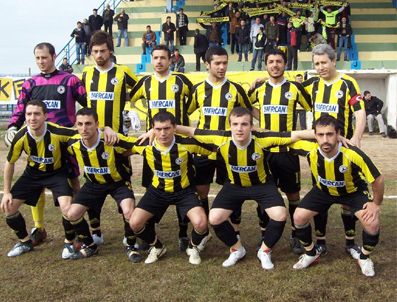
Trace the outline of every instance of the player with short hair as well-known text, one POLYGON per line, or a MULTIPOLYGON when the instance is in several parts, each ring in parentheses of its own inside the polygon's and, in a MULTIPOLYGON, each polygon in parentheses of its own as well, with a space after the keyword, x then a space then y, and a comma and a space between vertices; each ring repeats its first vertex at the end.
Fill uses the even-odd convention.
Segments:
POLYGON ((370 277, 375 275, 373 262, 369 257, 379 240, 379 227, 380 223, 379 210, 383 199, 384 187, 384 181, 383 177, 371 160, 365 153, 355 146, 343 147, 338 141, 338 136, 341 132, 338 121, 330 115, 322 115, 314 123, 316 143, 303 141, 292 144, 291 148, 306 155, 312 173, 313 187, 302 200, 294 215, 295 224, 297 229, 296 234, 306 251, 293 267, 298 270, 308 267, 320 256, 320 252, 316 250, 312 240, 310 221, 316 214, 327 211, 332 204, 337 203, 348 206, 361 223, 363 227, 362 239, 363 243, 358 259, 358 263, 364 275, 370 277), (372 184, 373 198, 371 198, 368 192, 367 182, 372 184))

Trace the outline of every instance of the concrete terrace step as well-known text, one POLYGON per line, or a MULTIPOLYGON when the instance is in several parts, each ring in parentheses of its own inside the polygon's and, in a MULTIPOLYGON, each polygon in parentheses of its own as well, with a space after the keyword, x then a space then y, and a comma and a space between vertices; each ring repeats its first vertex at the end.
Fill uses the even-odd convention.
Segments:
MULTIPOLYGON (((358 48, 359 52, 366 51, 397 51, 397 43, 356 43, 358 48)), ((395 59, 397 60, 397 56, 395 59)))
POLYGON ((397 43, 397 35, 376 35, 364 34, 362 35, 356 35, 355 38, 356 43, 397 43))
POLYGON ((364 21, 354 21, 353 19, 352 24, 353 30, 355 30, 359 28, 386 28, 388 29, 393 28, 397 28, 397 20, 387 21, 378 21, 374 22, 364 21))
POLYGON ((351 10, 351 14, 354 15, 369 14, 367 15, 374 14, 386 14, 384 15, 395 14, 396 12, 396 10, 392 8, 381 8, 377 7, 367 8, 369 7, 363 8, 354 8, 354 6, 351 10))
POLYGON ((358 15, 353 15, 351 16, 351 20, 356 21, 365 21, 369 22, 374 21, 390 21, 397 20, 397 14, 378 14, 380 15, 373 14, 375 15, 369 14, 362 14, 358 15))
POLYGON ((353 26, 353 33, 357 35, 393 35, 397 34, 397 28, 354 28, 353 26))
POLYGON ((360 8, 394 8, 391 2, 391 0, 390 1, 384 2, 373 2, 375 1, 367 2, 353 3, 350 1, 349 1, 351 4, 351 8, 353 9, 360 8))

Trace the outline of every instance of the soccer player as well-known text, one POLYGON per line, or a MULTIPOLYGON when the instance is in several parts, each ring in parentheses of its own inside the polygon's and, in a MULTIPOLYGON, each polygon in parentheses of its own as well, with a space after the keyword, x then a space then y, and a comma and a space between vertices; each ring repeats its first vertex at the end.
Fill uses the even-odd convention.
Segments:
MULTIPOLYGON (((75 124, 76 101, 83 107, 87 105, 86 100, 86 92, 83 84, 76 76, 56 69, 55 64, 56 55, 54 45, 44 42, 36 45, 34 49, 34 54, 37 65, 41 73, 26 80, 23 84, 16 108, 11 117, 5 137, 5 142, 9 147, 17 130, 21 128, 25 121, 25 108, 29 101, 34 100, 41 100, 46 104, 48 121, 66 127, 71 127, 75 124)), ((35 226, 32 230, 31 235, 32 242, 34 246, 40 244, 46 239, 47 235, 44 225, 44 217, 45 197, 44 192, 40 196, 36 206, 31 207, 33 220, 35 226)), ((78 167, 76 161, 71 157, 68 158, 69 178, 74 192, 77 192, 80 186, 78 179, 79 173, 78 167)))
POLYGON ((150 245, 149 254, 144 263, 148 264, 153 263, 166 253, 166 247, 158 238, 155 231, 153 220, 159 222, 170 204, 176 205, 183 221, 188 218, 193 226, 190 243, 186 251, 191 264, 197 265, 201 263, 199 245, 208 234, 208 222, 206 214, 197 197, 193 184, 194 173, 192 163, 192 153, 212 154, 213 146, 204 147, 195 140, 174 135, 177 126, 175 116, 169 112, 161 111, 152 118, 152 132, 155 138, 152 144, 148 146, 133 146, 131 152, 140 154, 144 156, 153 174, 153 180, 131 216, 130 224, 136 235, 150 245))
MULTIPOLYGON (((96 111, 100 128, 107 126, 119 133, 123 133, 123 112, 126 102, 129 98, 128 88, 129 90, 136 84, 137 79, 127 66, 115 64, 111 59, 114 50, 114 46, 112 38, 107 32, 101 31, 96 31, 91 38, 89 48, 95 62, 94 66, 86 66, 83 71, 82 80, 87 91, 87 102, 88 107, 96 111)), ((88 212, 94 240, 98 244, 103 244, 103 236, 100 227, 100 215, 103 204, 98 204, 97 208, 91 208, 88 212)), ((130 166, 129 157, 124 157, 124 164, 130 166)), ((125 228, 129 227, 125 223, 125 228)))
POLYGON ((6 222, 10 228, 14 230, 20 241, 8 252, 7 256, 14 257, 33 250, 32 240, 27 233, 25 221, 19 210, 20 206, 25 203, 34 207, 37 203, 40 195, 45 188, 51 189, 54 197, 54 203, 59 205, 63 216, 62 221, 65 233, 65 241, 62 255, 62 259, 68 259, 71 255, 75 233, 73 227, 67 218, 67 214, 72 198, 72 190, 67 179, 67 171, 63 156, 63 149, 62 144, 67 142, 69 138, 77 132, 73 130, 58 126, 50 122, 46 122, 47 114, 46 104, 39 100, 30 100, 24 107, 26 125, 17 132, 13 138, 4 168, 4 192, 1 203, 1 209, 6 215, 6 222), (27 155, 27 165, 21 177, 11 186, 15 164, 23 150, 27 155))
POLYGON ((338 141, 338 136, 341 132, 338 121, 333 117, 326 114, 316 119, 314 126, 317 143, 301 141, 291 145, 292 149, 301 150, 307 156, 312 174, 313 187, 302 200, 294 215, 297 236, 304 246, 306 252, 293 267, 297 269, 302 269, 307 267, 315 261, 320 255, 312 242, 310 221, 317 213, 326 212, 333 203, 346 204, 360 221, 363 227, 362 239, 363 243, 358 259, 358 263, 364 275, 370 277, 375 275, 373 262, 369 257, 379 240, 379 228, 380 222, 379 213, 384 191, 384 181, 383 177, 368 156, 358 148, 352 146, 345 148, 338 141), (368 192, 367 182, 372 184, 373 198, 371 198, 368 192))
MULTIPOLYGON (((296 130, 296 120, 295 118, 297 105, 301 105, 306 111, 311 111, 311 106, 310 97, 299 83, 286 80, 284 77, 284 72, 286 65, 286 56, 284 52, 278 49, 272 49, 265 55, 265 62, 269 78, 266 82, 258 87, 253 91, 249 93, 252 104, 259 103, 259 110, 254 107, 253 112, 254 116, 258 117, 260 128, 278 132, 285 132, 296 130)), ((303 251, 298 241, 295 236, 295 229, 293 219, 293 214, 300 201, 300 170, 299 159, 297 155, 292 154, 286 146, 277 146, 269 149, 267 160, 276 185, 285 193, 288 199, 292 230, 290 239, 291 247, 294 253, 301 254, 303 251)), ((263 236, 265 231, 268 218, 265 212, 263 217, 260 216, 260 223, 263 236)), ((262 212, 258 210, 258 215, 262 212)))
POLYGON ((271 250, 280 238, 286 222, 287 212, 282 198, 272 178, 266 157, 268 152, 264 149, 272 146, 289 144, 299 139, 309 139, 314 137, 312 130, 287 132, 283 133, 253 131, 253 116, 247 108, 237 107, 232 110, 229 115, 230 131, 213 131, 181 126, 177 126, 177 132, 194 138, 200 142, 218 146, 217 155, 223 159, 226 165, 228 181, 224 185, 216 197, 210 210, 209 221, 219 239, 230 248, 230 255, 223 263, 223 267, 229 267, 234 265, 245 256, 246 251, 229 220, 230 215, 234 212, 241 212, 241 207, 245 200, 255 200, 260 207, 261 212, 266 211, 270 219, 263 237, 261 246, 256 255, 261 262, 262 268, 268 270, 274 267, 271 258, 271 250))
MULTIPOLYGON (((336 69, 336 57, 335 50, 327 44, 320 44, 313 48, 312 53, 312 58, 315 69, 319 76, 313 77, 304 82, 303 85, 311 97, 313 105, 313 121, 317 120, 321 115, 331 115, 337 119, 341 135, 351 140, 352 144, 359 147, 366 124, 366 119, 365 106, 361 96, 359 87, 355 79, 347 75, 339 73, 336 69), (353 115, 355 119, 355 129, 353 126, 353 115)), ((343 206, 341 215, 344 226, 346 240, 345 245, 346 252, 356 259, 359 254, 359 247, 354 243, 355 229, 355 223, 356 219, 353 213, 345 206, 343 206)), ((326 242, 325 238, 327 219, 327 214, 322 213, 314 217, 317 240, 317 246, 325 255, 327 252, 326 242)))
MULTIPOLYGON (((189 117, 187 113, 187 101, 192 88, 192 84, 188 78, 184 75, 179 73, 172 73, 169 68, 171 63, 171 51, 164 45, 155 45, 152 51, 152 62, 155 74, 143 76, 134 87, 131 92, 131 101, 133 106, 139 99, 144 99, 147 104, 147 129, 151 128, 153 116, 159 112, 166 111, 172 113, 175 117, 177 124, 184 125, 189 125, 189 117)), ((187 233, 188 225, 181 221, 181 214, 177 213, 179 228, 179 249, 184 252, 188 246, 189 240, 187 233)), ((151 185, 151 181, 153 176, 151 170, 144 160, 142 176, 142 185, 147 188, 151 185)))

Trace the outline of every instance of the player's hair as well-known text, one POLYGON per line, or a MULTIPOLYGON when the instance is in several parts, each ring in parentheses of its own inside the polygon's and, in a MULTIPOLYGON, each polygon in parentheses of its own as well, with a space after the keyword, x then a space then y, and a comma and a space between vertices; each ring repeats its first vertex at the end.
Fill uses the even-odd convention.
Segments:
POLYGON ((176 120, 175 116, 171 113, 166 111, 161 111, 154 115, 153 119, 152 120, 152 127, 154 127, 155 122, 163 122, 170 121, 173 126, 176 126, 176 120))
POLYGON ((213 56, 216 55, 220 56, 224 55, 228 56, 227 50, 219 46, 213 46, 209 48, 208 48, 205 54, 205 61, 210 64, 213 59, 213 56))
POLYGON ((287 63, 287 58, 285 52, 284 52, 281 50, 277 48, 273 49, 271 49, 266 53, 265 60, 265 64, 267 64, 268 57, 271 55, 280 55, 282 57, 285 64, 287 63))
POLYGON ((106 44, 108 48, 111 52, 114 52, 114 46, 112 37, 106 32, 104 31, 98 30, 92 35, 90 40, 89 49, 92 50, 92 47, 98 45, 106 44))
POLYGON ((234 107, 230 113, 229 118, 229 123, 232 116, 240 117, 246 115, 250 116, 250 124, 253 125, 253 117, 252 112, 248 109, 244 107, 234 107))
POLYGON ((303 75, 299 73, 298 75, 297 73, 295 77, 303 77, 303 75))
POLYGON ((314 130, 316 133, 316 127, 319 126, 333 126, 336 132, 340 132, 338 131, 340 130, 338 124, 337 119, 330 115, 321 115, 314 123, 314 130))
POLYGON ((81 116, 92 116, 94 118, 95 122, 98 122, 98 115, 96 111, 91 108, 86 107, 78 110, 76 114, 76 117, 80 115, 81 116))
POLYGON ((41 107, 44 114, 48 113, 46 105, 43 101, 39 100, 32 100, 30 101, 26 104, 26 108, 28 106, 36 106, 41 107))
POLYGON ((160 45, 155 45, 152 50, 151 53, 152 56, 154 54, 152 53, 156 50, 161 50, 166 51, 169 59, 171 58, 171 52, 169 48, 166 45, 162 44, 158 44, 160 45))
POLYGON ((363 95, 365 96, 371 92, 367 90, 365 91, 364 91, 363 95))
POLYGON ((312 50, 312 57, 313 59, 314 55, 322 55, 327 54, 327 55, 331 61, 334 61, 336 57, 336 54, 334 49, 328 44, 317 44, 312 50))
POLYGON ((33 54, 34 52, 35 54, 35 50, 38 49, 42 49, 46 48, 48 49, 51 56, 54 56, 56 53, 55 48, 51 43, 45 42, 40 42, 42 43, 38 43, 34 48, 33 54))

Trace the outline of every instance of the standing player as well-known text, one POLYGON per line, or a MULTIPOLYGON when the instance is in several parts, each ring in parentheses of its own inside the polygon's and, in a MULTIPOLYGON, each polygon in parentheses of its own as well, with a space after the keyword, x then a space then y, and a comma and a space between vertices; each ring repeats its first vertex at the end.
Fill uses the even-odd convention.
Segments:
MULTIPOLYGON (((55 64, 56 55, 54 45, 44 42, 35 45, 34 52, 36 63, 41 73, 26 80, 23 84, 21 93, 18 99, 17 106, 11 117, 5 139, 6 145, 10 145, 17 130, 20 129, 25 121, 25 108, 29 101, 34 100, 40 100, 45 103, 48 111, 47 116, 49 122, 68 127, 72 127, 75 123, 76 101, 82 106, 86 106, 86 92, 83 84, 76 76, 56 69, 55 64)), ((35 227, 32 231, 31 236, 32 242, 34 246, 39 244, 44 241, 47 236, 44 226, 44 218, 45 196, 43 192, 35 206, 31 208, 35 227)), ((77 192, 80 186, 78 179, 79 174, 77 164, 71 156, 68 158, 69 170, 69 176, 74 192, 77 192)))
MULTIPOLYGON (((335 50, 327 44, 320 44, 313 48, 312 53, 312 58, 315 69, 319 76, 313 77, 304 82, 303 85, 311 97, 313 105, 313 121, 324 115, 330 115, 336 118, 341 135, 351 140, 352 144, 359 147, 366 124, 365 106, 361 96, 359 87, 356 81, 350 76, 339 73, 336 69, 336 57, 335 50), (353 126, 353 115, 355 119, 355 130, 353 126)), ((341 215, 344 226, 346 242, 346 250, 353 258, 357 258, 359 254, 359 249, 354 241, 356 216, 345 206, 343 206, 341 215)), ((317 237, 317 245, 323 254, 327 252, 325 237, 326 232, 327 214, 321 214, 314 217, 317 237)))
MULTIPOLYGON (((311 110, 310 98, 303 88, 299 83, 286 80, 284 77, 284 72, 286 64, 286 56, 284 52, 278 49, 273 49, 266 53, 265 60, 269 79, 250 93, 250 97, 252 104, 259 103, 259 110, 254 107, 253 112, 259 120, 259 124, 260 128, 278 132, 288 132, 296 129, 296 121, 295 117, 297 104, 301 106, 307 111, 311 110)), ((299 255, 302 251, 301 246, 295 236, 295 229, 293 217, 296 208, 299 204, 300 198, 300 168, 298 156, 290 153, 288 147, 284 146, 278 146, 269 149, 267 160, 276 184, 286 195, 289 203, 289 212, 291 220, 292 231, 290 240, 292 250, 299 255)), ((260 217, 263 235, 265 231, 268 218, 265 213, 265 217, 260 217)))
POLYGON ((366 154, 356 147, 345 148, 338 141, 338 135, 340 134, 339 123, 334 117, 323 115, 318 118, 315 123, 315 136, 318 143, 313 143, 302 141, 291 145, 293 149, 301 149, 307 156, 314 182, 313 187, 302 200, 294 215, 297 231, 297 236, 304 245, 306 252, 293 267, 297 269, 302 269, 307 267, 315 261, 320 255, 312 241, 310 219, 318 213, 327 212, 330 206, 335 203, 347 205, 360 221, 363 227, 362 237, 363 245, 359 252, 358 263, 364 275, 370 277, 375 276, 374 265, 369 257, 379 240, 379 228, 380 222, 379 213, 384 191, 384 178, 366 154), (373 198, 369 197, 367 182, 372 184, 373 198))
MULTIPOLYGON (((154 71, 154 75, 146 75, 140 79, 131 92, 131 101, 133 105, 140 99, 144 99, 147 104, 147 129, 151 128, 153 116, 159 112, 169 112, 175 116, 176 123, 182 125, 189 125, 189 118, 187 112, 187 102, 192 86, 192 84, 185 75, 178 73, 172 73, 169 68, 171 63, 171 51, 164 45, 155 45, 152 51, 152 60, 154 71)), ((188 225, 182 221, 180 213, 177 213, 179 228, 179 250, 185 251, 189 242, 187 231, 188 225)), ((146 161, 143 162, 142 185, 147 188, 151 186, 151 181, 153 176, 151 170, 146 161)))

